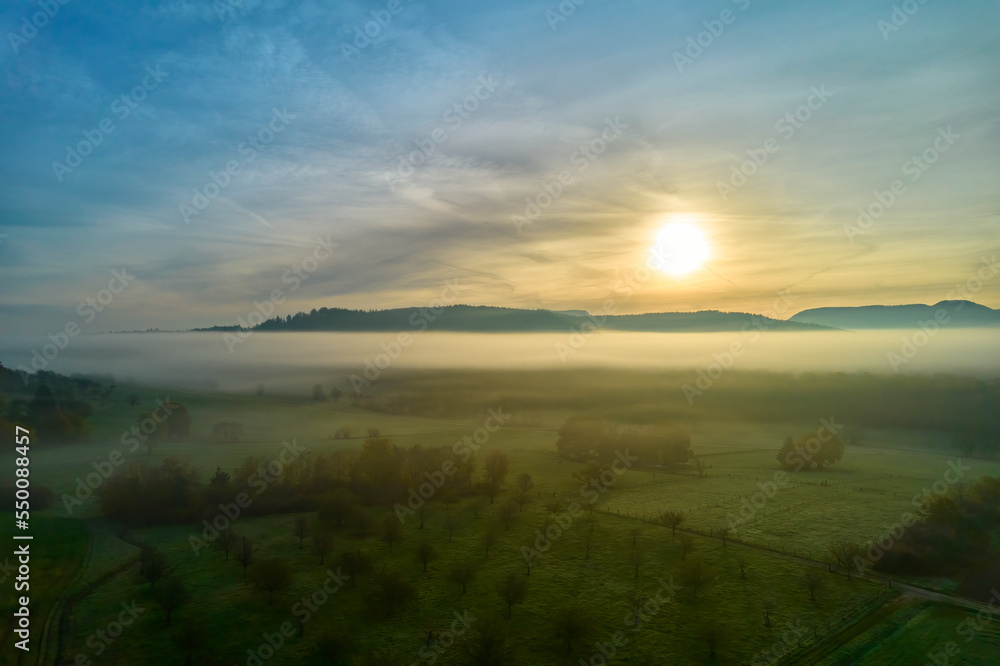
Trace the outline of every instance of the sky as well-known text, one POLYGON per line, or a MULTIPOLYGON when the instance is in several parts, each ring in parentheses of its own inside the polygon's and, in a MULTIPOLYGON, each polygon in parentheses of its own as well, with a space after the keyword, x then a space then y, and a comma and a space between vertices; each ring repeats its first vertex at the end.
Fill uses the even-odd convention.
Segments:
POLYGON ((768 313, 783 318, 810 307, 935 302, 962 297, 1000 308, 1000 283, 991 263, 1000 244, 999 6, 992 0, 810 3, 739 1, 433 2, 129 1, 6 2, 0 10, 0 333, 47 333, 74 321, 86 332, 231 324, 256 309, 281 315, 321 307, 378 308, 427 305, 444 296, 464 303, 533 308, 658 312, 712 309, 768 313), (659 229, 679 220, 702 230, 710 250, 704 266, 681 276, 648 269, 659 229))

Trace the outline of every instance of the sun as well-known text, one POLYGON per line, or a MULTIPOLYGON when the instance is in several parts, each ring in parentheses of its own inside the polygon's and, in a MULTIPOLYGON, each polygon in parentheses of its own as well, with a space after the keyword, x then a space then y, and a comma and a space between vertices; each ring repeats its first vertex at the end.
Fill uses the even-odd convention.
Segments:
POLYGON ((698 227, 688 222, 675 222, 667 225, 661 229, 651 250, 652 264, 665 273, 676 276, 687 275, 701 268, 709 255, 709 248, 704 236, 698 227))

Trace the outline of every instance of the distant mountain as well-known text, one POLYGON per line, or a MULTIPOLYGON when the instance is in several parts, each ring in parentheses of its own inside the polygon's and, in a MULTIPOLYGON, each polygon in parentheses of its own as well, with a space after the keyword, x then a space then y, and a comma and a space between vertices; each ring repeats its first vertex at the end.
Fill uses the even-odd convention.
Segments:
POLYGON ((919 328, 921 323, 934 320, 936 316, 949 327, 983 327, 1000 325, 1000 311, 965 300, 940 301, 934 305, 915 304, 890 306, 876 305, 853 307, 833 307, 809 309, 793 315, 789 321, 808 323, 849 330, 919 328))
MULTIPOLYGON (((605 330, 657 332, 699 332, 748 330, 750 326, 757 326, 762 330, 828 330, 825 326, 808 323, 783 321, 752 314, 711 311, 688 313, 658 313, 596 317, 583 311, 557 312, 542 309, 532 310, 484 306, 452 305, 435 310, 417 307, 367 311, 336 308, 323 308, 285 317, 274 317, 253 328, 262 331, 395 331, 426 330, 472 332, 542 332, 575 330, 588 323, 605 330)), ((216 326, 195 331, 230 331, 239 328, 232 326, 216 326)))

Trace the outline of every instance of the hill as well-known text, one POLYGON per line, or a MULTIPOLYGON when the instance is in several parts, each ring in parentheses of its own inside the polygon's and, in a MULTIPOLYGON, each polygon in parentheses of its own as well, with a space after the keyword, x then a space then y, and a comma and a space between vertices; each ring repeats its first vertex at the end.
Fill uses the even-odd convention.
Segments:
POLYGON ((938 323, 952 327, 979 327, 1000 325, 1000 311, 965 300, 940 301, 934 305, 915 304, 890 306, 874 305, 855 307, 830 307, 805 310, 792 316, 789 321, 814 324, 848 330, 920 328, 920 322, 934 321, 937 317, 938 323))

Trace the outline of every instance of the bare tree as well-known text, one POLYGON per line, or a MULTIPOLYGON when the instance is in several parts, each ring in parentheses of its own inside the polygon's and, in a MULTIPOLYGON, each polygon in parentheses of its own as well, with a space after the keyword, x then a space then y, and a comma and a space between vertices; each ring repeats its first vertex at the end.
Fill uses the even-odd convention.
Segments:
POLYGON ((381 533, 381 539, 387 544, 390 554, 393 550, 393 544, 399 541, 403 538, 402 525, 395 517, 389 516, 384 520, 381 533))
POLYGON ((470 562, 465 560, 453 562, 449 565, 448 575, 451 580, 462 585, 462 594, 466 593, 467 584, 473 580, 475 576, 475 566, 470 562))
POLYGON ((134 408, 140 401, 140 398, 138 394, 134 392, 132 392, 125 398, 130 407, 134 408))
POLYGON ((738 553, 735 557, 735 561, 739 569, 741 579, 745 579, 745 571, 748 565, 748 562, 746 558, 742 553, 738 553))
POLYGON ((497 516, 500 521, 504 523, 505 530, 509 530, 511 520, 512 520, 518 511, 518 510, 514 502, 508 501, 500 505, 497 510, 497 516))
POLYGON ((631 544, 634 548, 636 545, 637 538, 641 532, 640 528, 636 527, 629 528, 629 533, 631 537, 631 544))
POLYGON ((640 566, 646 562, 648 558, 647 553, 642 548, 632 548, 629 554, 629 563, 634 569, 634 577, 638 578, 640 566))
POLYGON ((718 649, 726 637, 725 631, 719 623, 714 618, 709 620, 702 628, 702 636, 709 649, 709 660, 714 663, 718 649))
POLYGON ((181 580, 175 576, 170 576, 165 578, 161 586, 154 594, 155 599, 166 612, 166 626, 170 627, 172 614, 187 598, 187 592, 181 580))
POLYGON ((593 538, 591 533, 587 533, 584 538, 585 550, 585 559, 589 560, 589 556, 592 545, 593 538))
POLYGON ((307 516, 298 516, 294 519, 293 526, 293 535, 299 539, 299 549, 302 549, 303 540, 310 535, 310 528, 307 516))
POLYGON ((485 548, 487 558, 488 557, 490 548, 497 543, 498 536, 495 530, 490 526, 482 536, 482 542, 485 548))
POLYGON ((257 549, 250 539, 242 537, 240 546, 237 552, 238 560, 243 569, 243 579, 246 580, 247 569, 254 561, 254 557, 257 549))
POLYGON ((824 586, 823 571, 814 567, 809 567, 804 570, 803 581, 810 593, 810 601, 816 601, 816 592, 821 591, 824 586))
POLYGON ((836 564, 843 568, 846 572, 849 581, 852 575, 852 570, 855 560, 862 552, 862 548, 856 544, 847 540, 841 540, 829 546, 829 551, 836 564))
POLYGON ((250 583, 266 592, 268 605, 273 605, 275 593, 287 588, 291 585, 293 578, 291 567, 281 558, 267 558, 260 561, 254 569, 250 576, 250 583))
POLYGON ((692 459, 699 477, 704 477, 706 473, 707 465, 700 457, 696 457, 692 459))
POLYGON ((712 571, 704 560, 700 558, 694 558, 686 563, 684 574, 685 576, 685 587, 691 590, 694 600, 697 601, 700 593, 712 583, 713 579, 712 571))
POLYGON ((356 578, 371 572, 373 567, 371 559, 364 550, 353 550, 344 552, 337 558, 336 565, 344 571, 349 576, 348 581, 348 585, 352 585, 356 578))
POLYGON ((142 550, 140 561, 141 576, 150 583, 150 591, 155 590, 155 586, 157 581, 164 577, 170 568, 170 563, 162 553, 151 547, 147 547, 142 550))
POLYGON ((771 626, 770 614, 776 609, 777 603, 774 598, 770 596, 765 596, 762 602, 764 613, 764 626, 767 627, 771 626))
POLYGON ((562 637, 565 642, 567 656, 571 653, 575 644, 592 634, 596 626, 596 622, 588 610, 578 605, 574 605, 561 608, 557 610, 553 619, 553 623, 556 634, 562 637))
POLYGON ((230 551, 235 547, 238 542, 239 538, 233 531, 227 528, 219 532, 219 534, 213 542, 213 546, 218 550, 224 552, 225 556, 225 561, 228 561, 230 551))
POLYGON ((527 581, 519 576, 516 571, 511 570, 506 572, 496 586, 496 591, 508 609, 508 619, 512 614, 512 607, 521 603, 525 600, 527 593, 527 581))
POLYGON ((191 620, 182 622, 181 627, 172 635, 172 641, 185 655, 185 664, 189 666, 194 663, 195 655, 206 645, 207 641, 203 623, 191 620))
POLYGON ((326 530, 320 530, 313 535, 312 544, 314 552, 320 556, 320 564, 324 565, 325 556, 331 551, 334 546, 334 539, 332 534, 326 530))
POLYGON ((417 559, 422 563, 424 572, 426 572, 428 563, 438 558, 438 554, 437 549, 428 541, 424 540, 419 543, 417 549, 417 559))
POLYGON ((453 533, 458 527, 458 522, 453 514, 449 514, 445 519, 444 524, 445 528, 448 532, 448 541, 451 542, 452 541, 453 533))
POLYGON ((500 618, 489 616, 476 623, 473 633, 466 645, 469 659, 467 663, 492 666, 511 663, 512 649, 508 642, 508 631, 506 621, 500 618))
POLYGON ((725 549, 727 542, 727 538, 730 531, 728 527, 724 527, 719 530, 719 532, 722 540, 722 544, 725 549))
POLYGON ((509 456, 501 451, 493 450, 486 455, 484 462, 484 471, 487 481, 486 485, 489 495, 491 504, 502 486, 507 474, 509 470, 509 456))
POLYGON ((692 551, 694 547, 694 541, 690 536, 686 534, 682 534, 679 540, 681 545, 682 553, 682 560, 685 560, 688 553, 692 551))
POLYGON ((678 510, 667 510, 661 516, 661 521, 672 529, 672 539, 676 534, 676 530, 685 520, 685 516, 683 512, 678 510))
POLYGON ((417 511, 417 516, 418 514, 420 520, 418 529, 423 530, 425 527, 425 522, 428 515, 429 511, 426 504, 422 504, 417 511))

